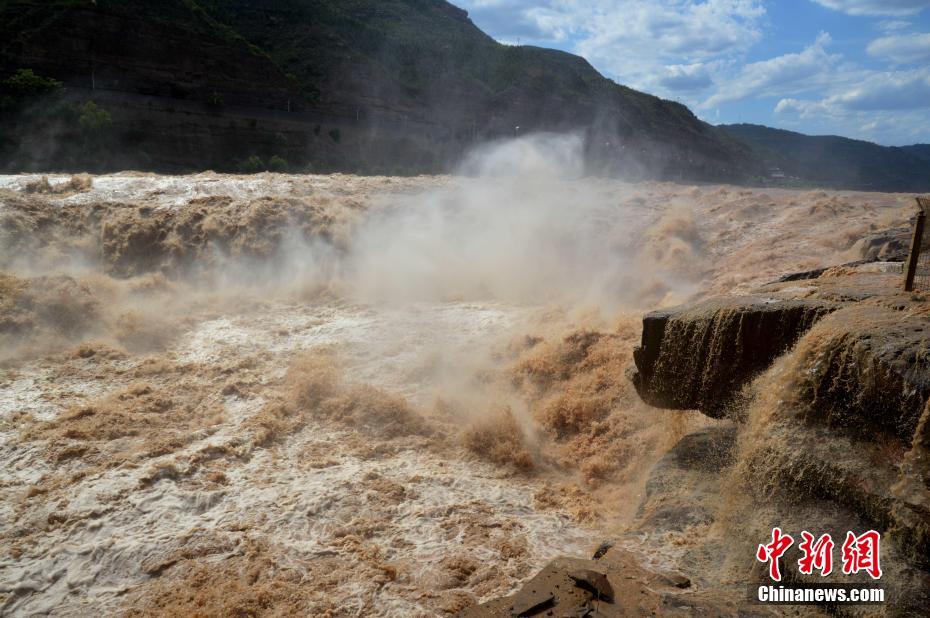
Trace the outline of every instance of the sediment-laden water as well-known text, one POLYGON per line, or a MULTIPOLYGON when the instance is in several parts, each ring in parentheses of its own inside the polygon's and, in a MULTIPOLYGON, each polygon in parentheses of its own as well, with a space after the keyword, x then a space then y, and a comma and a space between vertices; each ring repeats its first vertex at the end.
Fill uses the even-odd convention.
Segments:
POLYGON ((557 554, 583 555, 622 529, 638 503, 644 472, 685 432, 713 422, 693 412, 657 411, 640 402, 626 376, 642 311, 713 293, 745 290, 780 274, 853 259, 862 234, 907 220, 909 196, 899 195, 638 183, 580 177, 570 142, 523 140, 475 156, 467 177, 246 176, 121 174, 89 178, 0 176, 0 608, 8 614, 226 613, 433 616, 508 592, 557 554))

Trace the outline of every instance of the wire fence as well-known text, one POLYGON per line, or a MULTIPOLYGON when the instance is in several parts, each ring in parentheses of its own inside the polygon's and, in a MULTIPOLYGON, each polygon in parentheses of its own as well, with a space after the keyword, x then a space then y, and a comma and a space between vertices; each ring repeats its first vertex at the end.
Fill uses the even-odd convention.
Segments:
POLYGON ((916 198, 919 211, 915 219, 914 230, 908 259, 905 269, 905 291, 924 292, 930 292, 930 230, 927 230, 927 218, 930 213, 930 198, 916 198))
POLYGON ((930 246, 925 242, 921 249, 921 253, 918 258, 913 287, 913 291, 926 292, 930 292, 930 246))

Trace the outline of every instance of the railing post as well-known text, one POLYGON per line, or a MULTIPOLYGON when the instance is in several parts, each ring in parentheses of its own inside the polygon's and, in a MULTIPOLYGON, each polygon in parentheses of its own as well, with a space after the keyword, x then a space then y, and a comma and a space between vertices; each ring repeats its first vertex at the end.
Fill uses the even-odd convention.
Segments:
POLYGON ((922 244, 926 215, 923 201, 917 197, 918 211, 907 264, 906 265, 904 291, 909 292, 913 291, 915 277, 922 244))

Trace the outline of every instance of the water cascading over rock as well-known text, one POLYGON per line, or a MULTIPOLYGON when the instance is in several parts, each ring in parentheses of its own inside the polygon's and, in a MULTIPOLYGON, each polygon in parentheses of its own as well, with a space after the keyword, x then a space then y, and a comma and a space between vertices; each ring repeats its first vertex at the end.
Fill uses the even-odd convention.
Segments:
MULTIPOLYGON (((738 421, 737 440, 727 456, 732 463, 722 481, 680 465, 681 451, 693 452, 693 445, 674 449, 654 468, 641 513, 652 519, 691 503, 700 523, 715 522, 717 533, 737 543, 730 560, 754 570, 751 548, 775 526, 796 531, 818 529, 842 540, 847 530, 879 530, 885 539, 881 552, 886 568, 882 583, 894 598, 893 610, 916 615, 930 608, 930 446, 930 322, 913 299, 870 293, 859 294, 813 293, 808 289, 804 299, 748 297, 714 299, 688 307, 650 313, 644 319, 642 344, 635 352, 634 384, 643 399, 656 407, 699 410, 714 418, 728 416, 738 421), (719 481, 720 496, 708 497, 707 489, 719 481), (656 491, 675 486, 677 481, 693 490, 656 491)), ((732 443, 725 430, 701 435, 727 451, 732 443)), ((805 580, 789 559, 788 580, 805 580)), ((833 575, 838 584, 855 581, 833 575)))
POLYGON ((779 302, 763 297, 750 296, 733 299, 715 299, 695 305, 653 312, 646 315, 643 321, 642 345, 633 351, 637 369, 632 377, 637 390, 644 401, 657 407, 676 409, 697 409, 714 418, 725 416, 728 406, 746 384, 795 343, 815 322, 835 309, 836 304, 818 300, 796 300, 779 302))

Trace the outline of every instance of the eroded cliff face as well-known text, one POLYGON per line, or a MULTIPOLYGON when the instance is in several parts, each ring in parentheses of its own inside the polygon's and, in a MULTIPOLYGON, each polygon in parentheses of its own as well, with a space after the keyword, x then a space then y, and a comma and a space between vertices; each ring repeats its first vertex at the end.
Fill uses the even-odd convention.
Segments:
POLYGON ((749 296, 733 299, 713 299, 697 305, 653 312, 644 317, 642 345, 633 351, 638 371, 632 377, 638 392, 644 401, 657 407, 676 409, 699 409, 711 417, 722 417, 746 384, 786 350, 819 319, 836 308, 833 302, 817 300, 798 300, 780 301, 762 296, 749 296))
MULTIPOLYGON (((723 548, 723 538, 734 542, 727 556, 732 568, 749 569, 761 577, 751 549, 777 525, 786 531, 817 530, 843 540, 847 530, 882 532, 883 583, 893 600, 881 610, 890 615, 918 615, 930 609, 930 576, 930 476, 928 472, 927 434, 930 385, 930 308, 920 296, 899 293, 900 276, 892 264, 861 264, 827 270, 802 284, 783 282, 761 288, 760 296, 722 299, 645 316, 642 346, 636 352, 634 382, 644 400, 665 408, 697 408, 713 417, 728 416, 737 422, 737 439, 719 479, 693 480, 686 471, 672 476, 690 490, 661 494, 647 492, 644 523, 678 506, 681 525, 708 521, 712 534, 705 547, 723 548), (707 484, 719 481, 719 495, 707 490, 707 484)), ((679 459, 674 449, 653 472, 654 481, 669 476, 668 468, 679 459)), ((789 579, 816 581, 799 573, 793 560, 783 564, 789 579)), ((730 442, 723 432, 711 440, 722 449, 730 442)), ((695 549, 685 563, 700 564, 701 550, 695 549)), ((681 442, 705 440, 707 436, 688 436, 681 442)), ((834 575, 828 581, 850 581, 834 575)))
MULTIPOLYGON (((781 615, 922 616, 930 612, 930 318, 930 306, 922 296, 901 293, 900 263, 874 261, 881 255, 890 255, 899 232, 876 234, 857 244, 864 260, 844 266, 820 269, 758 288, 750 296, 722 297, 646 315, 631 377, 640 396, 653 407, 699 410, 718 421, 684 437, 653 467, 644 485, 634 522, 614 542, 619 546, 586 567, 613 577, 617 552, 633 551, 638 557, 614 579, 618 597, 636 594, 659 603, 637 607, 673 616, 683 610, 704 615, 781 615), (763 607, 747 602, 746 585, 770 582, 765 565, 755 559, 757 545, 769 541, 776 525, 800 543, 802 531, 831 535, 836 544, 833 573, 826 577, 799 573, 797 545, 780 562, 785 582, 875 584, 867 574, 843 575, 838 554, 848 531, 877 530, 882 536, 880 559, 887 602, 882 606, 763 607), (678 589, 657 584, 669 570, 683 576, 689 585, 678 589)), ((574 602, 542 579, 534 580, 513 601, 525 598, 533 587, 554 590, 554 608, 574 602)), ((581 567, 554 562, 545 573, 549 579, 581 567)), ((623 601, 595 610, 609 616, 623 601)), ((594 609, 592 598, 574 606, 594 609)))
POLYGON ((921 568, 930 564, 930 478, 920 464, 926 461, 926 437, 918 434, 926 429, 930 341, 924 331, 928 319, 881 307, 852 305, 826 318, 799 342, 798 346, 755 385, 754 398, 746 409, 747 423, 739 456, 740 472, 759 496, 770 497, 783 493, 803 499, 825 499, 851 511, 870 526, 888 533, 901 551, 921 568))

